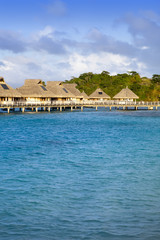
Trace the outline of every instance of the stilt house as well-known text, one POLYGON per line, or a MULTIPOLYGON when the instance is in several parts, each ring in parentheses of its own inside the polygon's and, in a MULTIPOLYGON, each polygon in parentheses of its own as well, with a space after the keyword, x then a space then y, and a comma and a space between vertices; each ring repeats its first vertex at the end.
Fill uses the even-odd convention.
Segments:
POLYGON ((0 103, 11 103, 15 102, 20 101, 22 97, 20 93, 16 90, 14 89, 5 82, 3 77, 0 77, 0 103))
POLYGON ((105 100, 110 100, 110 96, 105 93, 102 89, 99 88, 97 89, 90 95, 89 96, 89 100, 97 101, 98 100, 102 101, 105 100))

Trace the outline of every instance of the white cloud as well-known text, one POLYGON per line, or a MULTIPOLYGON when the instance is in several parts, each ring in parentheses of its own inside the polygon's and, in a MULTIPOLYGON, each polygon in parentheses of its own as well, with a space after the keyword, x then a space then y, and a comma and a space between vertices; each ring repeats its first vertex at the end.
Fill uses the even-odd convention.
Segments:
POLYGON ((147 46, 142 46, 140 49, 145 50, 150 48, 147 46))
POLYGON ((26 78, 39 78, 45 81, 59 80, 62 81, 71 79, 72 75, 78 77, 81 73, 88 72, 99 73, 105 70, 109 71, 113 75, 119 73, 123 73, 129 70, 135 70, 140 73, 145 73, 146 69, 146 65, 142 62, 135 58, 131 58, 117 54, 109 53, 98 53, 100 54, 93 53, 86 56, 81 55, 80 53, 74 52, 68 57, 67 56, 58 58, 54 56, 49 54, 44 54, 40 52, 31 53, 25 56, 16 55, 11 57, 7 55, 3 61, 6 66, 1 66, 1 74, 9 84, 14 87, 18 87, 23 85, 26 78))
MULTIPOLYGON (((42 53, 40 53, 34 57, 34 55, 28 56, 19 56, 7 57, 5 58, 7 59, 2 62, 6 65, 1 67, 1 75, 5 78, 8 83, 16 87, 24 84, 24 79, 29 78, 41 78, 46 81, 49 80, 64 80, 71 77, 72 75, 76 74, 76 75, 81 73, 82 72, 88 71, 88 69, 91 65, 95 66, 97 65, 87 61, 94 57, 89 58, 89 56, 85 61, 83 57, 77 54, 76 53, 71 56, 70 57, 68 62, 69 66, 72 66, 69 68, 64 66, 57 69, 57 64, 54 64, 55 60, 53 56, 47 55, 46 54, 44 58, 42 53), (35 68, 28 68, 28 64, 30 65, 31 62, 35 64, 41 67, 38 71, 35 71, 35 68)), ((57 59, 56 63, 61 62, 61 58, 59 61, 57 59)), ((67 59, 64 60, 67 62, 67 59)))
POLYGON ((75 53, 74 53, 70 56, 68 61, 71 67, 70 72, 71 75, 78 76, 82 73, 87 72, 99 73, 105 70, 109 71, 112 74, 123 73, 128 71, 128 69, 132 69, 131 70, 135 69, 139 71, 140 73, 145 71, 146 65, 140 62, 137 59, 133 58, 126 57, 118 54, 109 53, 91 54, 85 57, 79 54, 75 53))
POLYGON ((2 50, 1 52, 0 67, 1 75, 4 76, 7 82, 14 86, 21 86, 26 78, 40 78, 45 81, 52 80, 64 80, 69 79, 73 76, 78 76, 85 72, 90 72, 99 73, 104 70, 108 71, 112 74, 123 73, 133 69, 138 72, 143 76, 150 76, 155 73, 159 73, 159 64, 160 58, 159 53, 160 47, 159 43, 160 35, 160 26, 155 22, 148 18, 140 17, 136 17, 133 15, 128 15, 124 20, 123 18, 124 23, 128 25, 128 32, 133 37, 133 42, 121 41, 117 40, 116 37, 109 36, 105 33, 95 28, 88 32, 86 38, 80 37, 84 41, 79 41, 62 32, 57 31, 56 29, 49 25, 39 31, 31 38, 25 41, 23 37, 19 37, 14 33, 0 31, 0 46, 2 50))
POLYGON ((54 30, 53 27, 49 26, 46 26, 45 28, 41 30, 36 34, 36 38, 38 38, 38 39, 42 37, 47 36, 51 38, 53 37, 54 30))
POLYGON ((1 73, 2 72, 12 71, 13 68, 14 70, 15 64, 14 63, 6 60, 4 60, 3 63, 4 64, 0 66, 1 73))

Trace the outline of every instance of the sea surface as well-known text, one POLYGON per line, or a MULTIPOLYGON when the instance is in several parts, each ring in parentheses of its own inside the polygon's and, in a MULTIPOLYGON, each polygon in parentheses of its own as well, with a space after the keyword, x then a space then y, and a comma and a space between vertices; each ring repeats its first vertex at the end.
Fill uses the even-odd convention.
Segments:
POLYGON ((6 240, 160 240, 160 111, 108 111, 104 109, 94 110, 86 109, 82 112, 78 111, 70 112, 71 111, 44 113, 28 113, 0 114, 0 235, 0 239, 6 240))

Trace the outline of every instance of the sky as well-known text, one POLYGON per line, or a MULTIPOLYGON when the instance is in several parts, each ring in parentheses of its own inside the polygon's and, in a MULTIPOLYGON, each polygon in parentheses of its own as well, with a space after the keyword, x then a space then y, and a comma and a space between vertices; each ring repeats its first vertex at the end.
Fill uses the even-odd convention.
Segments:
POLYGON ((49 81, 65 81, 86 72, 100 73, 107 70, 112 75, 134 71, 138 72, 141 76, 152 77, 153 74, 160 74, 160 0, 54 0, 0 0, 0 76, 4 77, 5 81, 13 87, 19 87, 23 85, 25 79, 41 79, 46 82, 49 81))

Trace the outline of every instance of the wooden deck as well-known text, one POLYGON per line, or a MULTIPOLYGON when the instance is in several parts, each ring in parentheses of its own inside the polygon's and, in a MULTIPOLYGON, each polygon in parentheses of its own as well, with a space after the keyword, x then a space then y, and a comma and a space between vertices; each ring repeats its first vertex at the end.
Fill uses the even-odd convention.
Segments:
POLYGON ((69 108, 70 108, 72 112, 74 109, 79 108, 83 111, 83 108, 96 108, 94 109, 98 110, 98 108, 103 107, 107 108, 111 111, 112 109, 125 110, 138 110, 142 109, 151 110, 158 110, 160 107, 160 102, 139 102, 119 101, 114 101, 111 100, 107 101, 84 101, 77 103, 79 102, 67 101, 66 102, 54 101, 50 102, 50 101, 42 103, 36 102, 14 102, 0 103, 0 105, 1 113, 6 112, 10 113, 11 112, 18 111, 22 112, 29 111, 35 111, 37 112, 41 110, 42 111, 47 111, 49 112, 53 110, 63 111, 64 109, 69 108))

